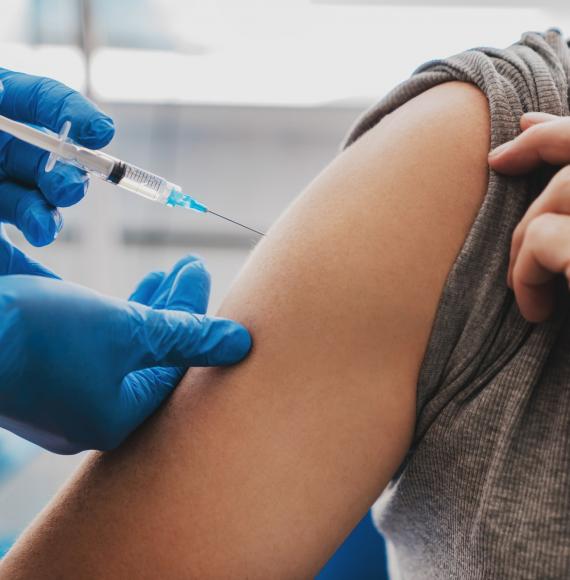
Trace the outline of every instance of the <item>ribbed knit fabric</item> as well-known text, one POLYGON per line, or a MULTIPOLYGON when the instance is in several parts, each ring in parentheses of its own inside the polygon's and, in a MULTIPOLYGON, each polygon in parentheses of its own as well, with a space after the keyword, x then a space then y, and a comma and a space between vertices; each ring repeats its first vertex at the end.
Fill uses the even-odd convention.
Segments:
MULTIPOLYGON (((511 234, 534 198, 540 193, 555 170, 542 168, 525 177, 509 177, 490 172, 486 197, 466 240, 448 276, 440 301, 417 384, 417 423, 413 444, 398 473, 374 507, 375 522, 389 542, 391 561, 398 569, 393 578, 418 579, 523 579, 570 578, 570 327, 568 290, 562 277, 558 289, 558 305, 554 317, 538 326, 526 322, 520 314, 506 280, 511 234)), ((453 80, 467 81, 479 87, 488 98, 491 117, 491 147, 495 147, 519 134, 519 118, 526 111, 542 111, 559 115, 569 115, 570 49, 558 30, 550 30, 543 34, 529 32, 508 49, 478 48, 445 59, 428 62, 359 119, 342 144, 346 147, 402 103, 436 85, 453 80)))

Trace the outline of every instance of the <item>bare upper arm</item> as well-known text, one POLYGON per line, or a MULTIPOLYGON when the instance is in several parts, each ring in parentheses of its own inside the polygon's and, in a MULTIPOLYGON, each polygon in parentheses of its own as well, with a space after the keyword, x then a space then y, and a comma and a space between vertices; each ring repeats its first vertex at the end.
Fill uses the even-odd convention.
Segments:
POLYGON ((255 347, 247 362, 230 369, 192 369, 165 408, 118 451, 94 456, 13 551, 2 568, 5 578, 53 578, 78 578, 88 569, 91 577, 136 578, 302 578, 316 573, 388 482, 409 447, 415 419, 415 384, 444 281, 477 212, 486 189, 489 124, 486 98, 476 89, 456 82, 431 89, 395 111, 336 158, 307 188, 256 249, 222 307, 222 314, 245 322, 253 333, 255 347))

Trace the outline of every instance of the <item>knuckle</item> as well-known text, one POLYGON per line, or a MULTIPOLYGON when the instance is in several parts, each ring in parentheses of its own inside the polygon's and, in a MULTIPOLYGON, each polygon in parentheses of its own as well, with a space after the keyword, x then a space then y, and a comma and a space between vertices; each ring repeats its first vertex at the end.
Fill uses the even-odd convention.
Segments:
POLYGON ((51 78, 47 77, 42 77, 37 81, 36 90, 36 95, 39 102, 45 99, 49 99, 59 88, 61 86, 59 82, 51 78))
POLYGON ((528 146, 534 149, 539 149, 543 148, 551 153, 561 157, 567 157, 570 153, 570 123, 565 120, 538 124, 531 127, 525 131, 518 137, 526 142, 528 146))
POLYGON ((556 214, 548 213, 543 213, 532 220, 528 225, 526 233, 525 240, 528 244, 537 245, 550 242, 552 239, 557 237, 559 230, 559 222, 556 218, 556 214))
POLYGON ((530 127, 516 137, 516 140, 519 140, 523 142, 530 148, 537 149, 546 141, 550 140, 550 129, 547 123, 540 123, 530 127))
POLYGON ((49 77, 43 77, 38 80, 35 92, 35 102, 36 110, 40 107, 44 108, 48 106, 53 109, 53 118, 60 121, 59 126, 70 117, 65 115, 62 119, 61 114, 68 102, 77 92, 69 87, 49 77))

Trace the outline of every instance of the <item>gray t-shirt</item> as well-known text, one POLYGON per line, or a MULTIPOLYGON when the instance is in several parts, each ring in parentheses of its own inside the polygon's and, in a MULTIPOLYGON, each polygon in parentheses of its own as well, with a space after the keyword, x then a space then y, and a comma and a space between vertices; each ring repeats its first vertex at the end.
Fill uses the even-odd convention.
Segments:
MULTIPOLYGON (((556 169, 543 167, 524 177, 503 176, 490 171, 486 198, 445 283, 419 376, 417 388, 417 422, 412 447, 393 480, 374 507, 374 520, 389 542, 391 564, 397 564, 397 578, 509 579, 570 578, 570 323, 567 317, 569 297, 564 278, 559 278, 557 311, 549 321, 531 325, 520 316, 512 291, 505 284, 512 231, 556 169)), ((446 59, 428 62, 359 119, 342 144, 346 147, 398 106, 431 87, 452 80, 468 81, 482 89, 490 103, 492 148, 518 135, 520 115, 528 111, 542 111, 558 115, 569 115, 570 48, 558 30, 550 30, 542 35, 531 31, 507 49, 477 48, 446 59)))

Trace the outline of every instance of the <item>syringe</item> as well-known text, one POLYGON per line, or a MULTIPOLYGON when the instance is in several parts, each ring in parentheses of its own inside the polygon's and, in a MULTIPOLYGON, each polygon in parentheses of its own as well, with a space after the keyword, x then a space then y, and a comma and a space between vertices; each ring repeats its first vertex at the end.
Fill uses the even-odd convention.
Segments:
POLYGON ((159 176, 121 160, 99 150, 93 150, 80 146, 67 137, 72 126, 69 121, 64 122, 59 135, 21 123, 0 115, 0 130, 50 153, 45 169, 46 173, 51 171, 57 161, 73 165, 101 179, 114 184, 149 200, 173 207, 181 207, 191 209, 201 213, 209 213, 263 236, 262 232, 214 212, 191 196, 182 192, 179 186, 159 176))

